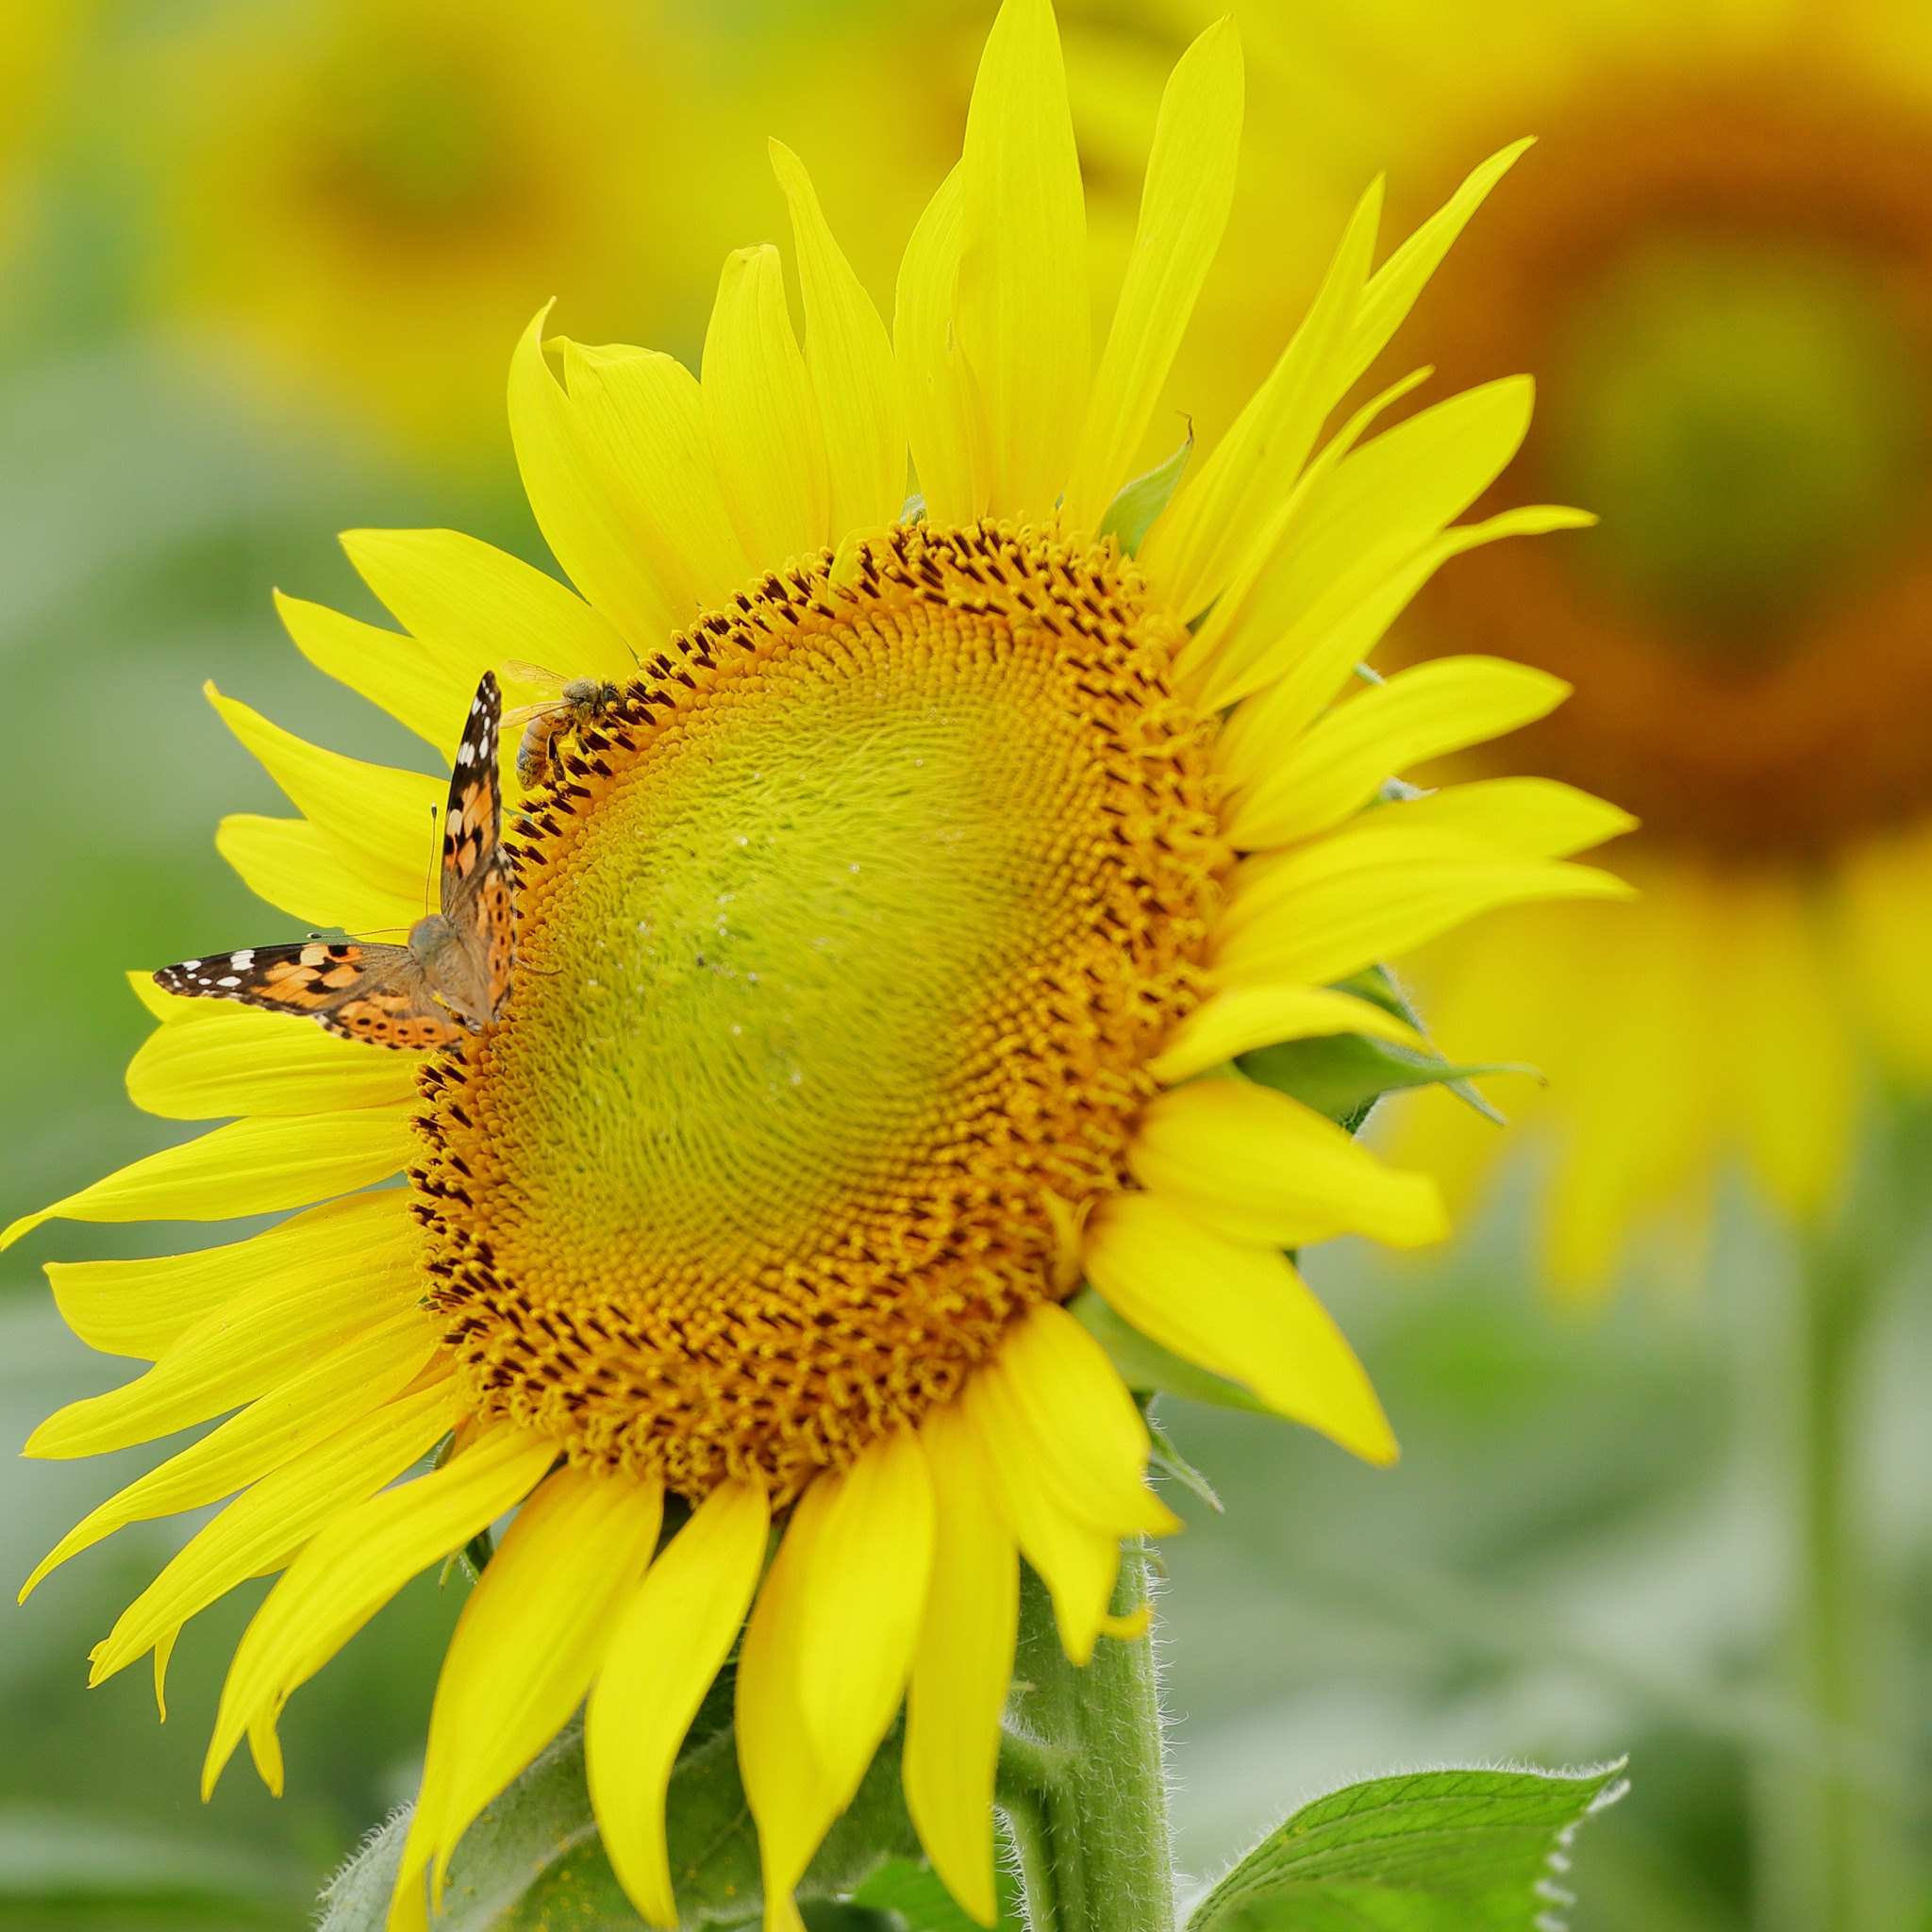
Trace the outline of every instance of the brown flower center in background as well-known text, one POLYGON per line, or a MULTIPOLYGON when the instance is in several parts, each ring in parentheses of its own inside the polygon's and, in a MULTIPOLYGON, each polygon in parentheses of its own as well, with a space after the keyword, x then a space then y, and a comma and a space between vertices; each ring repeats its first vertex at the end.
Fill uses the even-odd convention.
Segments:
POLYGON ((1638 77, 1565 115, 1481 216, 1420 324, 1449 388, 1522 369, 1540 378, 1538 421, 1503 492, 1577 503, 1604 516, 1601 529, 1478 551, 1446 571, 1420 607, 1417 629, 1429 651, 1487 651, 1545 666, 1578 687, 1571 703, 1485 758, 1484 770, 1541 771, 1609 796, 1641 816, 1648 843, 1739 863, 1816 859, 1854 836, 1921 816, 1932 800, 1932 126, 1872 102, 1822 95, 1814 79, 1766 74, 1755 86, 1675 92, 1638 77))

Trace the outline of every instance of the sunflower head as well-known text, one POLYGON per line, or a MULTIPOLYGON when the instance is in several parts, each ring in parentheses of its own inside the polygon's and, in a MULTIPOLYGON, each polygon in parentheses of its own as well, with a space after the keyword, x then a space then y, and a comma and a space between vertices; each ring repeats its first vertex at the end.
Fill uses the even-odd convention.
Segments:
MULTIPOLYGON (((73 1532, 50 1563, 132 1517, 253 1486, 187 1548, 95 1654, 101 1674, 141 1655, 228 1585, 297 1550, 237 1652, 208 1776, 244 1738, 273 1781, 281 1704, 408 1576, 522 1506, 463 1614, 442 1680, 392 1924, 415 1925, 460 1833, 588 1694, 589 1774, 612 1862, 647 1917, 676 1921, 661 1801, 684 1727, 743 1627, 735 1689, 738 1756, 760 1840, 772 1926, 904 1701, 906 1796, 929 1855, 966 1907, 992 1922, 991 1790, 1022 1556, 1046 1584, 1070 1658, 1144 1627, 1113 1595, 1121 1539, 1177 1526, 1147 1485, 1147 1428, 1097 1334, 1133 1332, 1379 1462, 1395 1445, 1365 1375, 1289 1255, 1348 1231, 1407 1246, 1445 1231, 1433 1184, 1384 1167, 1325 1116, 1254 1076, 1257 1048, 1346 1032, 1419 1049, 1409 1024, 1338 984, 1489 907, 1624 888, 1564 858, 1629 823, 1581 792, 1515 779, 1416 794, 1391 774, 1543 714, 1565 691, 1549 675, 1483 658, 1365 681, 1355 671, 1416 589, 1460 550, 1582 520, 1546 506, 1456 524, 1522 440, 1527 385, 1496 382, 1368 437, 1393 390, 1323 430, 1513 154, 1498 158, 1372 275, 1378 194, 1357 210, 1317 306, 1240 421, 1207 458, 1132 475, 1231 196, 1241 85, 1232 26, 1210 28, 1180 62, 1162 105, 1133 262, 1097 364, 1089 345, 1081 191, 1046 0, 1008 0, 986 49, 964 150, 908 243, 890 335, 832 237, 801 162, 774 149, 793 223, 806 329, 795 336, 774 248, 727 261, 697 379, 668 356, 526 333, 511 367, 511 424, 536 517, 575 590, 451 532, 352 532, 349 551, 406 633, 283 601, 300 647, 446 751, 458 741, 456 815, 489 848, 475 721, 507 649, 557 667, 541 781, 510 795, 518 921, 510 986, 435 1055, 386 1054, 192 979, 135 1066, 136 1094, 159 1110, 244 1117, 46 1210, 83 1218, 258 1212, 325 1202, 239 1248, 65 1279, 75 1324, 106 1334, 108 1277, 151 1299, 166 1350, 144 1392, 54 1418, 35 1451, 69 1455, 253 1398, 255 1405, 73 1532), (448 1433, 440 1467, 388 1485, 448 1433)), ((434 781, 352 765, 217 699, 305 816, 227 822, 223 848, 265 897, 321 924, 407 925, 434 781)))
POLYGON ((1017 1317, 1066 1283, 1069 1236, 1097 1200, 1125 1185, 1132 1122, 1158 1089, 1145 1064, 1204 991, 1210 895, 1233 857, 1219 836, 1203 724, 1166 686, 1176 626, 1148 608, 1141 574, 1112 552, 981 524, 958 531, 902 526, 858 543, 836 584, 827 559, 770 575, 712 622, 680 633, 565 758, 566 781, 529 800, 523 822, 523 951, 534 966, 508 1015, 462 1058, 427 1070, 422 1191, 438 1306, 482 1409, 552 1431, 572 1452, 702 1495, 724 1474, 758 1480, 781 1498, 957 1393, 1017 1317))

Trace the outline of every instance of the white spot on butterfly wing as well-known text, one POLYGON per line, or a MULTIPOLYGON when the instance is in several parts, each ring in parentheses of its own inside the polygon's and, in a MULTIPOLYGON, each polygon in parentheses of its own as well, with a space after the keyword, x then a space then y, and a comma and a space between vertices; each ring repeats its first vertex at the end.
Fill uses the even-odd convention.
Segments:
POLYGON ((245 969, 252 966, 254 958, 254 949, 243 949, 230 955, 229 964, 235 969, 245 969))

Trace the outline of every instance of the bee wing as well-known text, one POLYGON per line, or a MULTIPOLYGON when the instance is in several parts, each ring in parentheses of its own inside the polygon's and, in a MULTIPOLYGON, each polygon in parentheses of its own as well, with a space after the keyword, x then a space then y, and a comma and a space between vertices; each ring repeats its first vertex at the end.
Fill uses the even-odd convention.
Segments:
POLYGON ((558 700, 552 700, 515 708, 504 713, 501 723, 505 730, 529 723, 531 719, 558 708, 558 700))
POLYGON ((522 686, 534 687, 559 695, 567 679, 564 675, 526 661, 511 659, 503 661, 498 667, 499 674, 506 681, 522 686))

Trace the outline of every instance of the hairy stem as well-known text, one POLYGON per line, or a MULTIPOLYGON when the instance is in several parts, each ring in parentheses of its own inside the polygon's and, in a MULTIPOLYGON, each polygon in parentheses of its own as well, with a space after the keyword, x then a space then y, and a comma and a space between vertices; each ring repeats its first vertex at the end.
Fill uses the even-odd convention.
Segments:
MULTIPOLYGON (((1008 1715, 1009 1744, 1002 1756, 999 1801, 1019 1857, 1030 1932, 1174 1932, 1174 1890, 1158 1674, 1151 1639, 1099 1639, 1091 1663, 1076 1668, 1063 1655, 1046 1590, 1029 1569, 1023 1577, 1014 1694, 1008 1715)), ((1130 1545, 1124 1554, 1114 1609, 1125 1614, 1147 1598, 1148 1564, 1143 1550, 1130 1545)))

